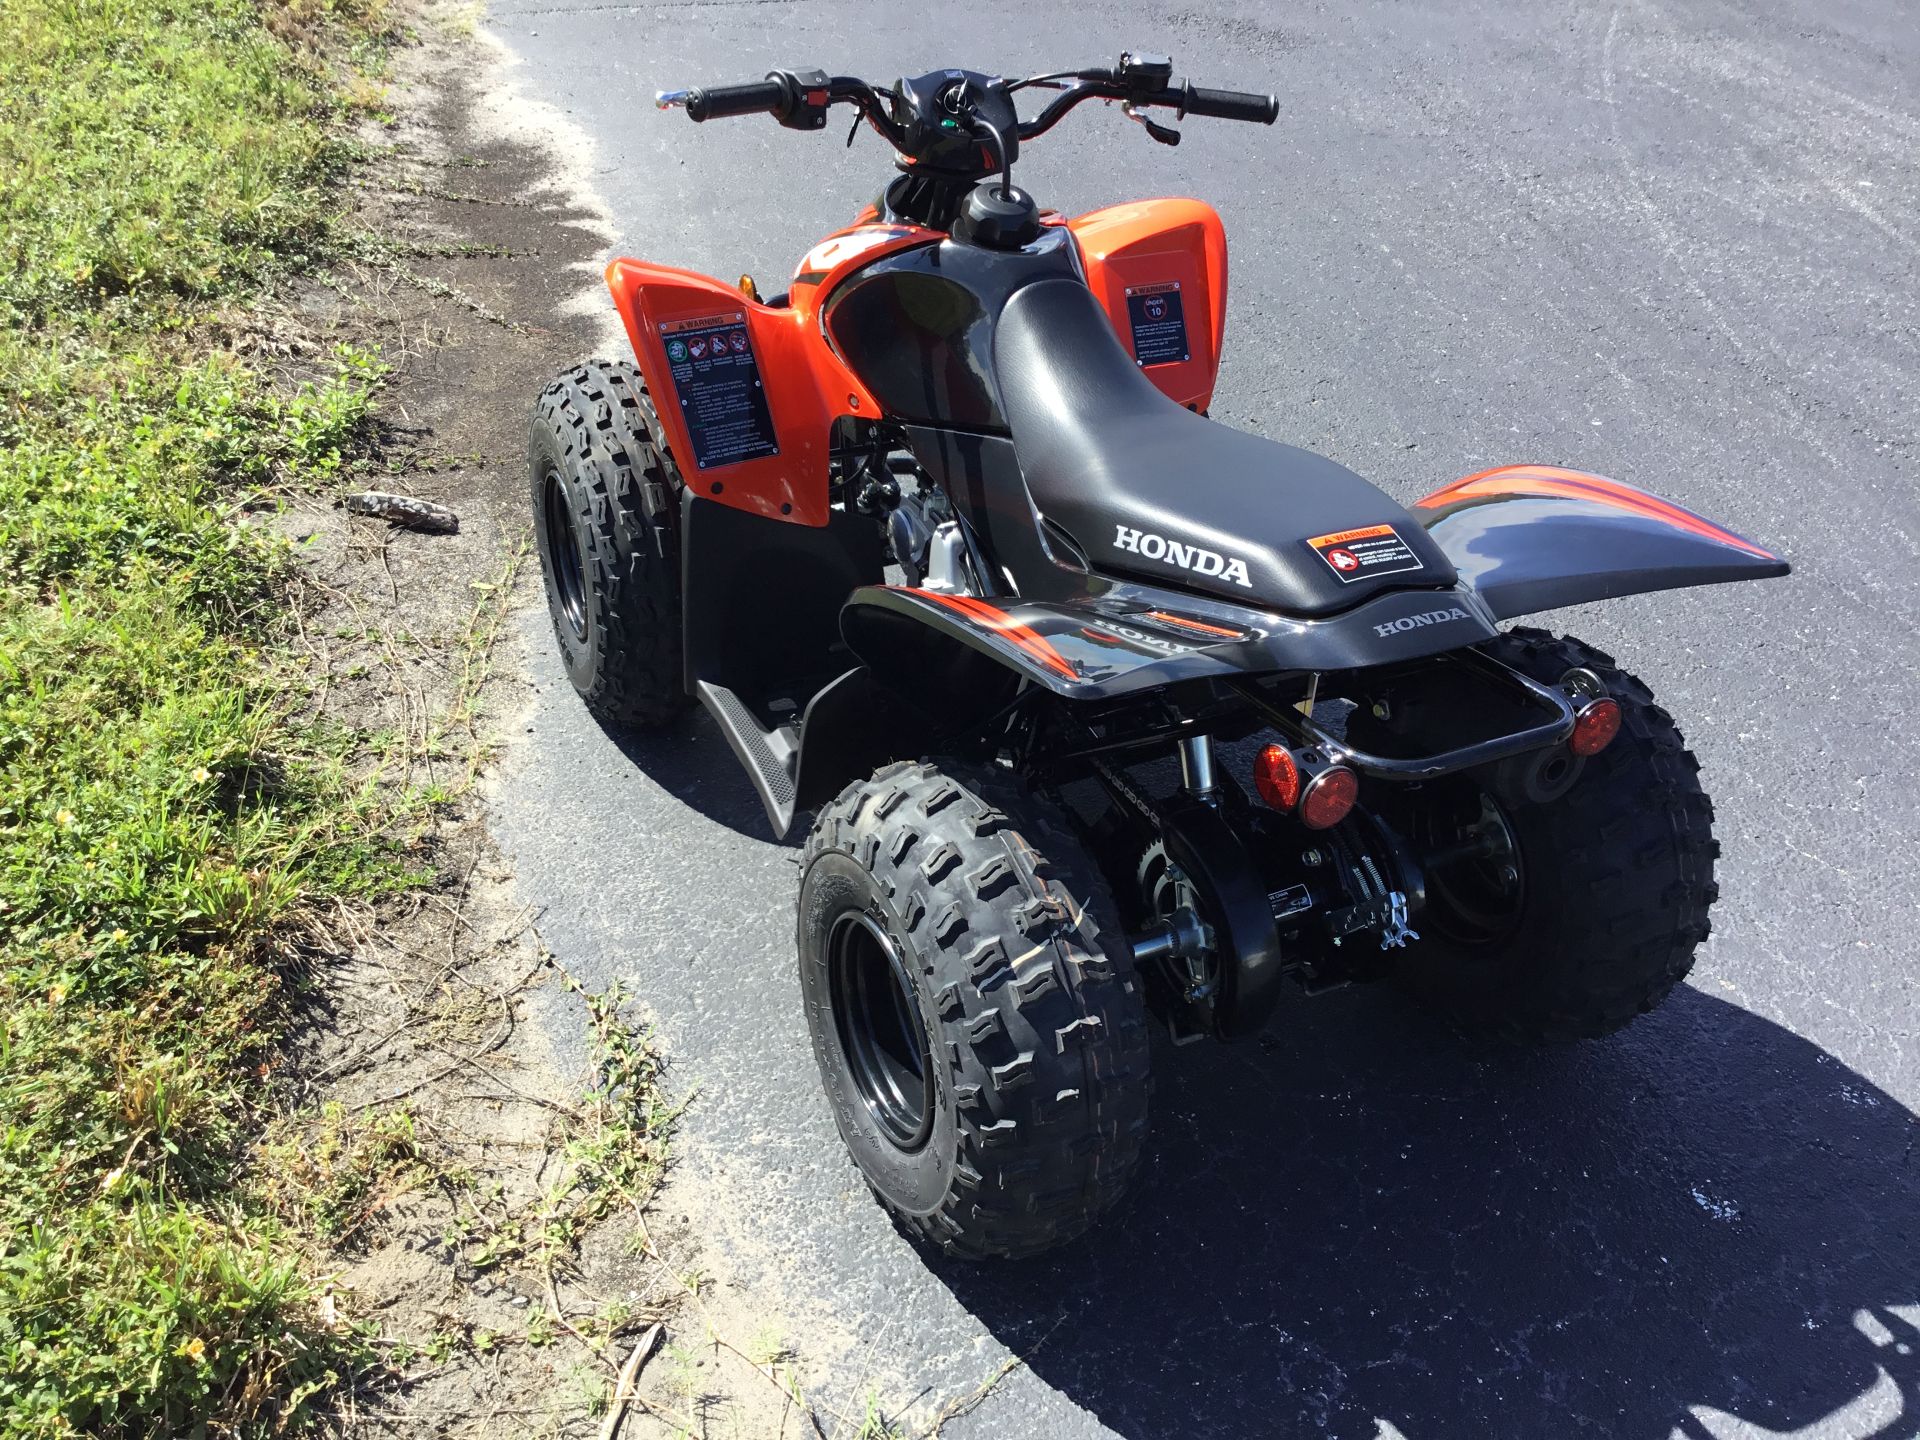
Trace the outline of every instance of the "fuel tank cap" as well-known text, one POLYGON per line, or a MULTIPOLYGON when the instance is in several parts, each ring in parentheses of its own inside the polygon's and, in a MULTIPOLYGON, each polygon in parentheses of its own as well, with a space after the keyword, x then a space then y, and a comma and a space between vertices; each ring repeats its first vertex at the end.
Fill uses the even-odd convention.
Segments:
POLYGON ((1017 249, 1037 239, 1041 229, 1038 209, 1029 193, 1015 187, 1003 191, 999 179, 991 179, 978 184, 970 193, 952 231, 956 239, 994 249, 1017 249))

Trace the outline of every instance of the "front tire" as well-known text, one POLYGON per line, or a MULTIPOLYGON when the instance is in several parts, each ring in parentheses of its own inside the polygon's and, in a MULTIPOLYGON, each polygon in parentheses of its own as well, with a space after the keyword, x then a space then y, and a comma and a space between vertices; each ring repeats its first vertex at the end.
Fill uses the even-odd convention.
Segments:
POLYGON ((1393 818, 1423 851, 1456 848, 1461 835, 1473 835, 1484 853, 1428 871, 1426 907, 1415 923, 1422 936, 1400 964, 1397 978, 1466 1028, 1521 1042, 1558 1042, 1610 1034, 1660 1004, 1691 970, 1696 947, 1709 934, 1708 910, 1717 897, 1712 806, 1698 781, 1698 763, 1671 718, 1643 683, 1591 646, 1534 629, 1516 629, 1486 648, 1494 658, 1550 686, 1576 666, 1594 672, 1623 711, 1620 732, 1605 750, 1584 760, 1570 787, 1557 799, 1531 800, 1508 771, 1474 772, 1422 787, 1393 818))
POLYGON ((995 768, 902 762, 847 787, 818 817, 804 851, 798 923, 801 984, 819 1069, 841 1134, 875 1194, 909 1233, 954 1254, 971 1257, 1030 1255, 1078 1236, 1121 1197, 1137 1166, 1148 1121, 1148 1045, 1142 997, 1108 889, 1056 809, 995 768))
POLYGON ((630 363, 596 360, 574 367, 551 383, 537 401, 529 432, 529 475, 536 536, 556 640, 567 675, 593 715, 618 728, 652 729, 667 726, 689 706, 682 671, 682 631, 677 519, 682 482, 659 437, 659 427, 638 370, 630 363))

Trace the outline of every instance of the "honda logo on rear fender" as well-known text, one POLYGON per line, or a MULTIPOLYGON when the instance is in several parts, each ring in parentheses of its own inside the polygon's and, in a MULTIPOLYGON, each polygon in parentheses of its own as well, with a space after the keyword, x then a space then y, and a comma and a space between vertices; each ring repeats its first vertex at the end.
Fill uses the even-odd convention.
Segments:
POLYGON ((1465 610, 1455 607, 1442 610, 1429 611, 1374 625, 1375 633, 1384 638, 1395 634, 1433 625, 1470 618, 1465 610))
POLYGON ((1207 577, 1223 579, 1247 588, 1252 588, 1245 560, 1226 556, 1211 550, 1168 539, 1158 534, 1117 525, 1114 544, 1116 549, 1139 555, 1146 559, 1165 562, 1207 577))

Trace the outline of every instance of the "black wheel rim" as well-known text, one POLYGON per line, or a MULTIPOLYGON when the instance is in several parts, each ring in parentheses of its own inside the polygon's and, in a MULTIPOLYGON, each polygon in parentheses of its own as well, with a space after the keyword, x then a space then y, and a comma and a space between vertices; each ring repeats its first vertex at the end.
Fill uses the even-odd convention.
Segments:
POLYGON ((1421 821, 1424 837, 1427 923, 1456 943, 1478 946, 1497 945, 1510 937, 1519 924, 1526 901, 1526 877, 1522 851, 1511 819, 1499 801, 1478 785, 1463 782, 1425 809, 1421 821))
POLYGON ((549 575, 554 587, 558 611, 577 639, 585 640, 588 630, 585 581, 573 519, 563 483, 557 470, 549 469, 544 478, 542 498, 549 575))
POLYGON ((933 1124, 933 1086, 926 1037, 910 980, 887 933, 867 914, 850 912, 835 919, 827 949, 831 1001, 840 1044, 855 1091, 885 1137, 903 1152, 924 1146, 933 1124))

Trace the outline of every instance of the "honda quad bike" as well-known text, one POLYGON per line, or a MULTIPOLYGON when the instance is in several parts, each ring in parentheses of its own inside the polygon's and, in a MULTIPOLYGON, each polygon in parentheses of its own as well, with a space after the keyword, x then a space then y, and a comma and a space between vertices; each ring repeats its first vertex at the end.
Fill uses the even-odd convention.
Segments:
POLYGON ((843 105, 897 151, 897 173, 874 204, 807 253, 780 296, 658 264, 617 258, 606 275, 638 361, 583 364, 545 389, 531 423, 531 497, 559 653, 590 710, 611 727, 665 727, 697 700, 727 737, 781 838, 809 811, 797 903, 800 986, 824 1087, 843 1137, 874 1191, 908 1232, 963 1256, 1025 1255, 1074 1237, 1120 1196, 1139 1163, 1148 1120, 1149 1015, 1180 1041, 1256 1032, 1284 994, 1392 978, 1456 1021, 1525 1041, 1601 1036, 1657 1005, 1687 973, 1715 897, 1712 810, 1680 733, 1643 684, 1590 645, 1501 621, 1614 596, 1787 573, 1762 546, 1630 485, 1548 465, 1512 465, 1460 478, 1405 507, 1331 460, 1208 419, 1224 339, 1227 251, 1220 217, 1196 199, 1145 200, 1062 218, 1012 183, 1018 153, 1088 101, 1114 102, 1161 144, 1180 141, 1168 117, 1275 121, 1275 99, 1177 82, 1166 58, 1128 54, 1116 65, 1015 80, 947 69, 881 87, 812 70, 659 96, 697 121, 759 113, 813 131, 843 105))

